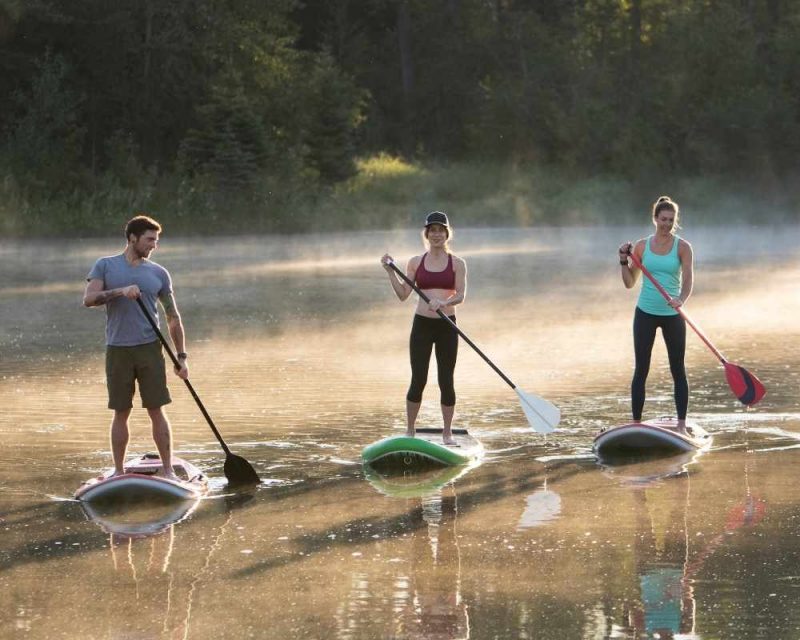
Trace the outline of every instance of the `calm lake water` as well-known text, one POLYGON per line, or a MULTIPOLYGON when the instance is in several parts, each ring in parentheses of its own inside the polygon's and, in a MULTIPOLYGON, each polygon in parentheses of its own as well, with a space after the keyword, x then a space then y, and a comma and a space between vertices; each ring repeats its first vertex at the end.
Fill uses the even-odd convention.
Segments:
MULTIPOLYGON (((755 409, 746 410, 733 398, 718 362, 692 333, 687 337, 692 418, 714 435, 713 449, 697 456, 604 468, 590 454, 596 430, 627 419, 632 365, 631 323, 636 294, 621 286, 615 252, 619 243, 648 233, 643 227, 457 231, 454 248, 469 264, 468 302, 458 309, 459 325, 519 387, 553 401, 563 409, 560 430, 546 437, 530 431, 513 391, 463 342, 457 369, 457 423, 482 440, 488 455, 477 467, 402 478, 383 478, 363 469, 358 458, 364 445, 402 429, 408 377, 407 341, 414 304, 396 301, 377 259, 388 250, 401 262, 420 249, 418 231, 293 237, 177 239, 166 234, 154 259, 170 269, 187 332, 191 379, 232 450, 252 463, 265 482, 255 491, 236 495, 226 489, 221 450, 182 383, 171 377, 176 451, 213 477, 211 497, 183 508, 92 515, 70 497, 80 483, 110 465, 103 360, 103 311, 81 308, 82 281, 95 258, 122 250, 121 239, 0 243, 0 541, 0 638, 427 638, 431 639, 800 638, 800 401, 798 397, 800 234, 795 228, 687 228, 696 253, 696 291, 687 309, 723 353, 760 377, 769 393, 755 409)), ((647 418, 674 413, 666 354, 658 338, 648 387, 647 418)), ((130 453, 152 451, 146 412, 135 409, 130 453)), ((439 426, 438 389, 432 381, 426 392, 419 425, 439 426)))

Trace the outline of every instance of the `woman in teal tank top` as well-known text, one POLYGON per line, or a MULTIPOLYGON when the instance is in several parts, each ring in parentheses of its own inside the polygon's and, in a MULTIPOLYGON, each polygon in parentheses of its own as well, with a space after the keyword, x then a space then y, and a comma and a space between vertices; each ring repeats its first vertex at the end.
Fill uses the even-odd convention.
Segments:
POLYGON ((693 255, 691 245, 674 232, 678 228, 679 206, 667 196, 662 196, 652 206, 652 217, 656 230, 654 234, 635 243, 625 242, 619 248, 619 258, 623 283, 629 289, 635 286, 641 272, 635 265, 629 263, 629 255, 632 251, 645 267, 672 297, 668 303, 648 279, 644 277, 635 312, 633 326, 635 369, 631 385, 632 416, 635 423, 641 421, 646 392, 646 383, 656 331, 660 326, 667 350, 673 380, 678 430, 685 431, 689 389, 684 365, 686 336, 686 324, 678 310, 690 297, 693 285, 693 255))

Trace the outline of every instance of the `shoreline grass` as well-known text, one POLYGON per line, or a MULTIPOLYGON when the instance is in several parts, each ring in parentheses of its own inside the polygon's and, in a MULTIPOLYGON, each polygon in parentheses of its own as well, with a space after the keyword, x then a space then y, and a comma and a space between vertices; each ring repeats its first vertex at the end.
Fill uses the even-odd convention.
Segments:
POLYGON ((526 227, 544 224, 558 226, 631 223, 641 221, 658 195, 669 194, 699 223, 716 224, 729 222, 780 223, 799 219, 798 193, 773 189, 766 192, 724 177, 678 177, 634 180, 616 175, 576 176, 555 168, 486 162, 436 163, 413 163, 394 156, 380 154, 358 161, 356 175, 332 188, 306 187, 300 178, 287 182, 268 177, 247 193, 215 192, 201 184, 171 176, 157 177, 149 173, 140 184, 126 186, 108 176, 99 178, 91 191, 46 195, 41 189, 31 197, 9 175, 0 184, 0 232, 7 237, 48 237, 79 232, 82 237, 101 236, 120 226, 137 211, 148 211, 174 233, 187 234, 296 233, 361 229, 392 229, 416 226, 423 215, 434 208, 446 211, 462 226, 526 227))

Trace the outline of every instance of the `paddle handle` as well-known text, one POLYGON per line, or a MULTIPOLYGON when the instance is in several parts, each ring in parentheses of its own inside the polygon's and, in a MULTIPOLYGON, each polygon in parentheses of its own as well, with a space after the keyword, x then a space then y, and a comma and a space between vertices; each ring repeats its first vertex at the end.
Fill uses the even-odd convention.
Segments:
MULTIPOLYGON (((722 354, 710 341, 698 326, 689 317, 682 307, 678 307, 677 311, 695 332, 698 336, 719 360, 723 365, 727 364, 727 360, 722 354)), ((671 301, 672 297, 641 262, 631 249, 629 256, 633 262, 652 283, 667 302, 671 301)))
MULTIPOLYGON (((443 319, 448 322, 459 335, 512 389, 516 389, 516 385, 494 364, 450 318, 439 309, 437 309, 437 314, 443 319)), ((401 279, 413 289, 425 302, 430 303, 430 298, 411 281, 396 265, 393 261, 386 262, 401 279)))
MULTIPOLYGON (((200 410, 226 454, 230 456, 231 452, 221 435, 214 424, 211 417, 188 379, 183 380, 190 392, 200 410)), ((175 366, 180 369, 181 365, 168 343, 141 299, 136 297, 136 301, 175 366)))

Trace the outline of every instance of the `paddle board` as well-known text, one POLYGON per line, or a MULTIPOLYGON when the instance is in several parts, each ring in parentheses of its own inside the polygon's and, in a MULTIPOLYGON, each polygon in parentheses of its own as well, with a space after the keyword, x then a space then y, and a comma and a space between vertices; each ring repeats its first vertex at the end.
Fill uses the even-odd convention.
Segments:
POLYGON ((639 423, 629 423, 602 430, 594 439, 593 448, 596 455, 601 458, 636 456, 670 455, 679 453, 704 450, 710 447, 712 436, 698 425, 693 423, 687 423, 687 433, 677 432, 677 418, 663 417, 639 423))
POLYGON ((450 466, 467 464, 480 458, 484 452, 483 445, 469 434, 466 429, 453 429, 452 434, 458 446, 445 445, 442 440, 442 428, 419 428, 414 437, 403 435, 387 437, 365 447, 361 454, 363 462, 372 466, 392 466, 422 468, 426 466, 450 466))
POLYGON ((153 500, 192 500, 197 499, 207 492, 208 484, 207 477, 196 467, 190 463, 179 458, 173 458, 173 469, 180 479, 176 481, 157 475, 163 468, 158 454, 146 454, 138 458, 127 462, 125 466, 125 474, 113 476, 113 468, 106 471, 100 476, 84 482, 75 493, 75 498, 82 501, 135 502, 153 500))

